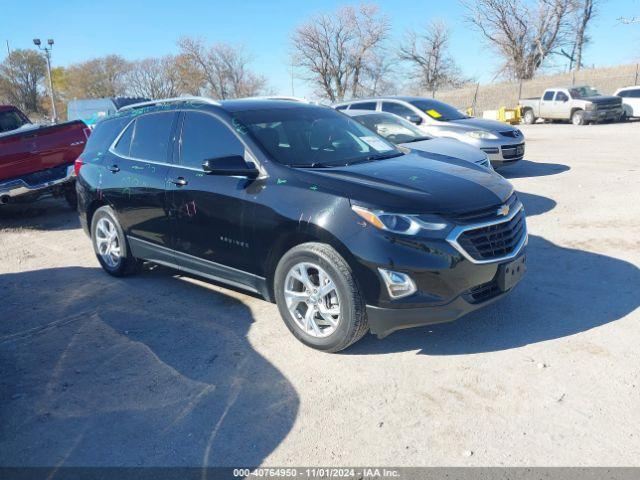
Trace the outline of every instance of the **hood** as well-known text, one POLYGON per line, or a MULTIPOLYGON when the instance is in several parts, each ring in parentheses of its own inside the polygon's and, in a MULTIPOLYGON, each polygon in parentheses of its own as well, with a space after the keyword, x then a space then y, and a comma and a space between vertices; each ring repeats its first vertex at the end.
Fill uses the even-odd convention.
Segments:
POLYGON ((489 131, 493 133, 516 130, 518 130, 512 126, 498 121, 476 118, 466 118, 468 119, 454 120, 447 123, 462 127, 466 130, 474 130, 479 129, 489 131))
POLYGON ((486 154, 477 148, 454 139, 448 138, 434 138, 432 139, 402 144, 404 147, 424 152, 431 153, 453 157, 464 160, 468 162, 476 163, 485 160, 486 154))
POLYGON ((622 98, 617 96, 598 96, 594 97, 584 98, 583 100, 591 102, 598 105, 605 104, 622 104, 622 98))
POLYGON ((320 187, 348 197, 354 202, 367 206, 392 212, 413 213, 463 213, 500 205, 510 196, 513 190, 512 185, 500 175, 483 167, 471 165, 465 160, 412 150, 409 154, 394 158, 364 163, 348 166, 323 169, 305 169, 304 173, 309 175, 305 180, 314 182, 320 187))

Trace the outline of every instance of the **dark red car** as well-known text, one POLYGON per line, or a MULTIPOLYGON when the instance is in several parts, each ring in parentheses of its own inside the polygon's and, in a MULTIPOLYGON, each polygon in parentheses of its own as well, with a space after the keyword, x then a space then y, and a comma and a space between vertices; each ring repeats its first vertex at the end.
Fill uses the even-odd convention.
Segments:
POLYGON ((71 205, 75 205, 75 177, 73 165, 84 149, 90 130, 81 120, 53 125, 43 125, 33 124, 16 106, 0 105, 0 205, 16 202, 26 202, 33 201, 44 195, 65 196, 71 205))

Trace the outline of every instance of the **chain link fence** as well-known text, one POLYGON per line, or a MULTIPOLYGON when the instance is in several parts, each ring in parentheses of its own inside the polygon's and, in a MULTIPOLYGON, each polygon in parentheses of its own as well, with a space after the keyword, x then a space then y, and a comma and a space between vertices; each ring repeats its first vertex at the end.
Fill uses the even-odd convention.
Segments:
MULTIPOLYGON (((455 106, 463 111, 473 106, 475 116, 481 116, 484 110, 496 110, 501 107, 514 108, 518 105, 519 98, 540 97, 546 88, 561 87, 575 85, 589 85, 595 87, 604 95, 612 95, 616 89, 627 86, 638 85, 640 81, 640 63, 615 67, 584 69, 556 75, 538 77, 531 80, 520 82, 508 82, 488 84, 469 84, 457 89, 437 91, 434 98, 455 106)), ((432 97, 431 92, 424 92, 424 96, 432 97)))

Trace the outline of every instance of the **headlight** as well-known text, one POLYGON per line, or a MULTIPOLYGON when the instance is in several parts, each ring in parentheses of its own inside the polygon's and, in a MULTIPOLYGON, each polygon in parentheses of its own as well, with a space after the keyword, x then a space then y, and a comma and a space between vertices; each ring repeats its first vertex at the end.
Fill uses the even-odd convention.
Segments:
POLYGON ((585 110, 590 110, 588 111, 596 110, 597 108, 597 104, 593 103, 587 103, 585 106, 585 110))
POLYGON ((442 230, 447 227, 447 223, 435 222, 427 222, 415 215, 390 213, 377 210, 371 210, 355 205, 352 206, 353 211, 371 225, 379 229, 395 233, 410 235, 415 235, 421 230, 442 230))
POLYGON ((479 130, 475 131, 470 131, 465 133, 466 135, 476 139, 489 139, 494 140, 499 138, 495 135, 487 131, 479 130))

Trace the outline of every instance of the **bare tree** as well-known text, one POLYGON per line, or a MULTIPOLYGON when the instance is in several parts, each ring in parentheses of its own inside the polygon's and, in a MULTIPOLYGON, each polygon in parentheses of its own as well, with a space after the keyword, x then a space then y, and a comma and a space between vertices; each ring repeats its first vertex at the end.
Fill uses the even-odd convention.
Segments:
POLYGON ((40 86, 46 74, 46 62, 42 55, 34 50, 26 50, 18 49, 11 52, 0 65, 0 97, 4 97, 7 102, 16 106, 29 113, 37 113, 42 111, 40 101, 40 86))
POLYGON ((114 97, 119 96, 124 94, 126 89, 124 80, 125 76, 129 69, 129 64, 125 59, 118 55, 108 55, 108 56, 87 61, 69 66, 66 70, 67 83, 69 91, 67 93, 68 98, 93 98, 114 97))
POLYGON ((304 70, 306 78, 316 86, 320 94, 333 102, 341 100, 348 94, 354 98, 372 88, 366 84, 372 79, 370 73, 376 71, 376 62, 379 66, 380 58, 383 54, 383 44, 389 34, 389 22, 386 16, 379 15, 376 5, 363 4, 358 7, 344 7, 333 13, 316 15, 306 23, 297 28, 292 37, 292 44, 294 52, 293 59, 295 65, 304 70))
POLYGON ((574 61, 575 69, 578 70, 582 67, 583 48, 589 39, 586 35, 587 26, 596 13, 597 5, 597 0, 577 0, 577 15, 575 40, 573 44, 573 48, 575 55, 574 61))
POLYGON ((400 59, 409 63, 419 78, 419 87, 428 90, 435 96, 435 92, 441 87, 447 85, 457 85, 462 83, 460 71, 448 51, 449 32, 445 23, 441 21, 431 21, 420 34, 410 30, 407 34, 404 43, 400 45, 398 55, 400 59))
POLYGON ((533 7, 521 0, 460 0, 467 10, 467 20, 478 29, 488 43, 493 46, 504 59, 501 71, 516 79, 522 80, 531 79, 547 58, 567 42, 568 24, 573 5, 573 0, 538 0, 533 7))
POLYGON ((149 58, 132 63, 126 77, 127 89, 127 93, 133 96, 155 99, 175 97, 181 93, 180 88, 180 72, 176 61, 176 57, 170 55, 159 58, 149 58))
POLYGON ((208 90, 209 94, 220 99, 234 98, 258 95, 266 88, 266 79, 249 69, 250 58, 246 55, 241 47, 236 47, 223 43, 218 43, 208 47, 200 40, 187 37, 182 37, 179 42, 183 64, 182 68, 199 74, 200 80, 204 85, 204 90, 208 90))

